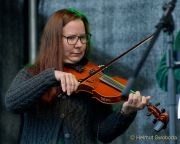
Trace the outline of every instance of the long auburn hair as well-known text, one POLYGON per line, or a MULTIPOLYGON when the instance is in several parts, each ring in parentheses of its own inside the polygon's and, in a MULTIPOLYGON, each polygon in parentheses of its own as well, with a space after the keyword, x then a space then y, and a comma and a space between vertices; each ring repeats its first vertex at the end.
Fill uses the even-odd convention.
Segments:
MULTIPOLYGON (((35 67, 29 69, 30 72, 34 75, 38 74, 48 68, 54 68, 57 70, 63 71, 63 52, 62 37, 63 27, 68 23, 71 21, 78 19, 82 20, 84 24, 86 33, 90 33, 89 30, 89 24, 87 19, 85 15, 82 13, 73 8, 68 8, 70 9, 65 9, 59 10, 52 14, 46 24, 41 37, 40 45, 40 49, 39 53, 35 62, 35 67)), ((43 94, 42 99, 43 101, 50 102, 56 97, 60 90, 60 87, 53 87, 45 91, 47 92, 43 94)), ((90 47, 90 40, 86 45, 88 51, 90 47)), ((87 54, 87 50, 85 55, 86 56, 87 54)))

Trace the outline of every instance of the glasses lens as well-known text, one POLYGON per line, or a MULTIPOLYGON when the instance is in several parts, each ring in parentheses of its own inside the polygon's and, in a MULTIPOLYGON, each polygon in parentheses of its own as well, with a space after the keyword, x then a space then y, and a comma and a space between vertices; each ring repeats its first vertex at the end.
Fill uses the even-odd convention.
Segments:
POLYGON ((65 36, 63 37, 67 38, 67 40, 68 44, 73 45, 77 43, 77 42, 79 38, 82 44, 86 44, 90 39, 91 35, 89 34, 85 34, 83 35, 79 35, 81 36, 74 35, 66 37, 65 36))
POLYGON ((90 39, 90 34, 86 34, 81 36, 80 35, 80 39, 83 44, 87 43, 90 39))
POLYGON ((71 44, 75 44, 77 42, 78 38, 78 37, 74 35, 75 36, 68 36, 67 39, 68 43, 71 44))

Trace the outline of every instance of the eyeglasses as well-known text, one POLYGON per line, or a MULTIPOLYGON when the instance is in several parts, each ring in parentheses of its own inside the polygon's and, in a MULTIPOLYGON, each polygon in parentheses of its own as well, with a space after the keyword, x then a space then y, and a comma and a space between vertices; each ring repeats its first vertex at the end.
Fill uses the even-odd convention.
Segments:
POLYGON ((79 39, 80 39, 80 40, 82 44, 86 44, 90 39, 91 38, 91 34, 82 34, 84 35, 76 36, 78 35, 65 36, 63 34, 63 38, 64 37, 67 39, 67 43, 70 45, 75 45, 79 39))

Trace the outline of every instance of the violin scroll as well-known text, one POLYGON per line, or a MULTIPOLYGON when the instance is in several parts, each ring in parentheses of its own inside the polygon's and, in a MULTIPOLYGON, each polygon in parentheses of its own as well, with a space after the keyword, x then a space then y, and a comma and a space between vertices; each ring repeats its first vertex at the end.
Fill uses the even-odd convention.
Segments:
POLYGON ((156 107, 160 105, 160 103, 156 104, 157 105, 152 105, 150 102, 147 106, 148 113, 147 116, 153 115, 154 117, 153 123, 155 124, 154 129, 154 130, 159 131, 166 128, 167 125, 169 120, 169 116, 167 112, 166 113, 165 109, 162 109, 160 110, 156 107))

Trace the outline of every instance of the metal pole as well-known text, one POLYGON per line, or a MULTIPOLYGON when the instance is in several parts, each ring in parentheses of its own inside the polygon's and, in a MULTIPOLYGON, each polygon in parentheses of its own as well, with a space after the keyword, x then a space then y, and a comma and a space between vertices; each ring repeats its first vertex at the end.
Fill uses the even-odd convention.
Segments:
MULTIPOLYGON (((174 77, 174 67, 175 69, 173 54, 173 41, 174 41, 173 37, 173 33, 171 33, 168 37, 168 41, 167 58, 168 74, 168 85, 167 83, 168 89, 168 102, 169 118, 169 136, 176 136, 176 85, 174 77)), ((175 140, 170 140, 170 144, 175 144, 178 142, 175 140)))
POLYGON ((29 6, 29 12, 28 10, 29 16, 28 14, 29 18, 29 26, 28 30, 29 36, 29 63, 33 64, 35 60, 37 48, 37 1, 35 0, 29 0, 28 4, 29 6))

